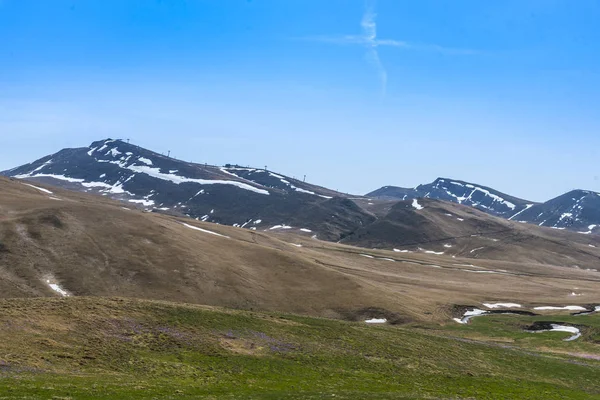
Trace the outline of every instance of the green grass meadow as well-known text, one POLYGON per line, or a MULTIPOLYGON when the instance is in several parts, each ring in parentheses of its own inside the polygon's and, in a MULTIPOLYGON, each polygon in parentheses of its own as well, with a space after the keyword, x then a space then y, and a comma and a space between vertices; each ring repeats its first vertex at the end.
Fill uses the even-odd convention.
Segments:
POLYGON ((580 355, 600 355, 600 315, 532 317, 498 315, 475 318, 468 326, 450 323, 446 325, 370 326, 364 324, 292 315, 229 310, 158 302, 117 299, 70 298, 56 299, 0 300, 0 399, 414 399, 600 399, 600 361, 580 355), (568 333, 526 333, 521 329, 535 319, 569 322, 582 326, 583 337, 574 342, 563 342, 568 333))

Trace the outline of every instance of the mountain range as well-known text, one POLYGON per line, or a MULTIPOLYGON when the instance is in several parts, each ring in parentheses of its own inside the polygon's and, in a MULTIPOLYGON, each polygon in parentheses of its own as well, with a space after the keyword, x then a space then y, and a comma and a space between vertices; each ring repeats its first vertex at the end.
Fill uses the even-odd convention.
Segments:
POLYGON ((584 190, 574 190, 542 203, 538 203, 511 196, 488 187, 467 182, 445 178, 438 178, 433 183, 420 185, 414 188, 407 188, 391 186, 385 186, 367 194, 366 196, 381 199, 397 199, 406 200, 422 198, 432 198, 470 206, 489 214, 520 222, 558 229, 568 229, 587 234, 600 233, 600 193, 584 190))
POLYGON ((586 234, 600 233, 600 194, 591 191, 575 190, 543 203, 532 202, 500 192, 490 187, 454 179, 443 178, 412 188, 385 186, 363 196, 345 194, 261 168, 254 168, 232 164, 218 166, 188 162, 172 158, 121 140, 106 139, 94 142, 88 147, 65 149, 32 162, 0 173, 6 176, 107 196, 151 211, 253 230, 266 230, 278 232, 289 230, 308 236, 326 240, 373 247, 417 246, 422 243, 469 234, 505 229, 500 219, 488 219, 482 213, 506 220, 558 229, 567 229, 586 234), (428 214, 430 229, 425 229, 424 215, 428 214), (473 219, 470 209, 482 212, 473 219), (469 219, 477 222, 465 231, 469 219), (450 204, 469 207, 453 208, 450 204), (416 213, 424 207, 427 211, 416 213))
MULTIPOLYGON (((429 373, 438 385, 441 365, 449 365, 439 393, 447 398, 452 381, 465 381, 450 371, 463 371, 465 377, 473 377, 474 395, 481 394, 482 365, 493 357, 504 361, 508 367, 485 367, 484 374, 508 370, 519 390, 513 398, 529 398, 531 393, 556 393, 556 387, 547 385, 557 373, 556 358, 578 368, 570 376, 579 376, 597 354, 597 317, 600 310, 600 236, 517 221, 534 207, 484 187, 462 182, 469 193, 459 191, 461 185, 438 182, 456 201, 426 197, 404 199, 342 194, 267 170, 233 165, 219 167, 176 160, 121 141, 104 140, 82 149, 66 149, 0 175, 0 372, 8 378, 5 392, 20 398, 38 398, 42 385, 49 397, 95 396, 106 389, 89 380, 101 371, 124 392, 105 398, 132 398, 130 386, 138 387, 140 396, 196 398, 206 395, 206 382, 215 382, 217 396, 223 395, 223 377, 234 377, 234 395, 240 395, 240 371, 248 371, 243 383, 257 387, 255 378, 273 370, 273 386, 281 384, 282 371, 292 371, 295 399, 299 364, 319 383, 322 376, 341 375, 353 386, 367 375, 375 377, 367 393, 380 393, 381 382, 429 373), (538 365, 541 359, 552 363, 539 367, 550 374, 539 389, 522 391, 522 369, 538 365), (160 378, 175 382, 173 389, 151 392, 160 378), (554 326, 552 321, 561 321, 569 331, 536 334, 554 326), (182 382, 188 382, 202 391, 183 394, 182 382), (463 353, 476 355, 463 364, 447 364, 447 360, 463 360, 463 353), (22 397, 14 382, 21 382, 32 390, 22 397), (373 368, 366 374, 356 369, 357 361, 373 368), (337 346, 324 358, 324 342, 337 346), (514 366, 515 354, 523 354, 523 365, 514 366), (507 208, 520 215, 493 215, 507 208), (81 379, 81 391, 74 392, 73 379, 81 379), (501 349, 502 356, 491 356, 490 349, 501 349), (396 341, 381 341, 383 333, 396 341), (223 369, 215 380, 215 367, 223 369), (58 380, 65 390, 56 391, 58 380)), ((584 210, 594 207, 595 194, 568 194, 584 210)), ((569 212, 559 205, 547 204, 549 214, 569 212)), ((581 381, 596 382, 593 369, 581 381)), ((343 392, 347 398, 366 398, 361 394, 343 392)), ((308 393, 308 397, 316 395, 311 381, 308 393)), ((268 398, 283 398, 279 390, 268 398)), ((489 386, 499 388, 497 378, 489 386)))
POLYGON ((192 163, 174 159, 123 141, 107 139, 95 142, 84 148, 65 149, 23 166, 0 173, 7 176, 47 183, 65 188, 100 194, 158 212, 190 217, 198 220, 251 229, 288 229, 292 226, 302 229, 308 234, 318 226, 320 238, 337 241, 342 233, 354 230, 358 226, 371 222, 374 218, 362 210, 353 202, 331 190, 307 183, 263 169, 247 168, 235 165, 228 165, 223 167, 192 163))

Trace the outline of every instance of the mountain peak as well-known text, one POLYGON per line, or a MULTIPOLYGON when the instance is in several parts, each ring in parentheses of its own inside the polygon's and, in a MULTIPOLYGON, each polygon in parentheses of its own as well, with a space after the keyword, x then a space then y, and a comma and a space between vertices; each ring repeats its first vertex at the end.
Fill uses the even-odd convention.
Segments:
POLYGON ((427 184, 422 184, 413 189, 409 189, 393 187, 384 187, 368 194, 367 196, 375 197, 398 198, 404 200, 422 197, 448 201, 470 206, 477 208, 490 214, 507 218, 524 209, 531 202, 511 196, 488 187, 460 180, 442 177, 439 177, 431 183, 427 184))
POLYGON ((408 189, 389 186, 384 187, 368 194, 369 197, 392 198, 403 200, 408 200, 421 197, 449 201, 474 207, 487 213, 514 221, 532 223, 541 226, 559 229, 570 229, 588 234, 593 232, 600 231, 600 193, 588 190, 576 189, 559 196, 544 203, 531 202, 508 195, 488 187, 456 179, 439 177, 429 184, 422 184, 413 189, 408 189))
POLYGON ((574 189, 564 194, 563 196, 582 196, 595 195, 600 196, 600 193, 594 191, 582 189, 574 189))
POLYGON ((347 202, 326 201, 341 195, 337 192, 260 168, 248 168, 200 164, 179 160, 118 139, 108 138, 92 142, 89 147, 66 149, 6 172, 8 176, 36 181, 75 190, 95 193, 138 205, 147 210, 154 210, 228 225, 243 226, 259 229, 262 225, 273 226, 291 226, 311 230, 318 227, 314 214, 315 209, 324 216, 335 219, 319 231, 319 238, 339 239, 340 232, 355 229, 358 224, 367 223, 373 216, 347 202))

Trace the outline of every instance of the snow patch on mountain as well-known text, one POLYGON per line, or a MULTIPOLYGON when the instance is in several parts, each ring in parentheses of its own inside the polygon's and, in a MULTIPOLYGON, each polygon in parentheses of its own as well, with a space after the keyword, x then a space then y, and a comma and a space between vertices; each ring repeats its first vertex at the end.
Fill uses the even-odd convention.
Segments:
POLYGON ((422 210, 424 207, 419 204, 417 199, 413 199, 412 206, 414 208, 417 210, 422 210))
POLYGON ((185 227, 198 231, 199 231, 213 235, 225 238, 231 238, 228 236, 224 235, 208 230, 204 229, 191 225, 184 223, 181 224, 185 226, 185 227))
POLYGON ((292 229, 292 227, 284 224, 280 225, 278 225, 272 226, 269 230, 286 229, 292 229))
POLYGON ((30 187, 31 187, 48 194, 52 194, 54 193, 46 189, 29 184, 23 184, 30 187))
POLYGON ((300 193, 304 193, 321 197, 326 199, 330 199, 333 197, 319 194, 309 190, 297 187, 288 180, 289 179, 281 175, 265 170, 261 170, 252 168, 234 167, 229 167, 227 168, 221 168, 221 172, 222 171, 226 173, 251 182, 263 185, 259 180, 259 178, 252 179, 253 176, 257 174, 266 174, 270 177, 277 179, 286 188, 300 193), (242 175, 240 172, 246 173, 242 175))
POLYGON ((516 208, 516 205, 500 196, 493 193, 486 189, 470 184, 451 181, 447 184, 445 179, 438 179, 435 183, 434 188, 444 190, 448 195, 456 200, 459 204, 470 203, 474 206, 477 206, 485 208, 490 208, 493 206, 487 206, 473 199, 474 195, 481 194, 492 199, 493 204, 494 202, 500 203, 513 210, 516 208), (457 191, 464 193, 458 196, 450 185, 459 187, 463 189, 457 191), (464 188, 471 189, 465 191, 464 188))
POLYGON ((128 200, 130 203, 141 204, 144 206, 149 207, 154 205, 155 203, 154 201, 145 199, 132 199, 128 200))
POLYGON ((527 204, 524 209, 520 211, 513 215, 509 218, 507 219, 511 220, 517 216, 521 214, 529 209, 535 205, 533 204, 527 204))
POLYGON ((135 172, 146 174, 155 178, 167 181, 170 181, 176 184, 187 183, 196 183, 202 185, 212 185, 216 184, 231 185, 260 194, 267 195, 271 194, 267 190, 259 189, 253 186, 241 182, 224 180, 216 180, 200 179, 188 178, 173 174, 161 172, 159 168, 153 168, 146 166, 131 165, 126 168, 135 172))

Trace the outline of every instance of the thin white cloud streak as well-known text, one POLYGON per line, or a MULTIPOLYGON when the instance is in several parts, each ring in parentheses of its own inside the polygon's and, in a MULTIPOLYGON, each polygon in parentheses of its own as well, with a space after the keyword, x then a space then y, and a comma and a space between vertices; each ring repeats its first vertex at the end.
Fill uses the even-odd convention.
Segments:
POLYGON ((341 45, 368 45, 373 44, 377 47, 392 47, 401 48, 409 50, 435 52, 450 55, 473 55, 482 54, 482 52, 478 50, 447 47, 438 45, 413 43, 409 42, 390 39, 375 39, 373 42, 366 40, 363 36, 349 35, 343 36, 314 36, 302 38, 305 40, 341 45))
POLYGON ((376 15, 373 10, 372 4, 368 4, 366 11, 361 21, 361 25, 363 33, 362 40, 363 38, 367 48, 367 52, 366 56, 369 63, 373 65, 376 70, 380 80, 381 86, 382 96, 385 96, 387 89, 387 72, 381 62, 377 49, 377 45, 376 38, 377 34, 375 21, 376 15))
POLYGON ((376 14, 374 13, 372 5, 367 5, 366 11, 361 21, 361 26, 363 31, 363 35, 366 40, 370 42, 375 41, 376 37, 376 24, 375 22, 376 14))
POLYGON ((378 47, 395 47, 410 50, 435 52, 450 55, 471 55, 484 54, 478 50, 448 47, 437 45, 413 43, 409 42, 390 39, 377 39, 371 42, 361 36, 351 35, 346 35, 344 36, 314 36, 302 38, 304 40, 341 45, 368 45, 373 43, 378 47))
POLYGON ((367 3, 366 10, 361 21, 362 35, 326 36, 317 36, 303 38, 306 40, 342 45, 361 45, 367 47, 366 59, 376 70, 381 83, 382 93, 385 97, 387 86, 388 74, 382 63, 378 53, 378 47, 385 46, 417 51, 432 52, 449 55, 470 55, 479 54, 479 52, 471 49, 450 48, 433 44, 422 44, 412 43, 391 39, 377 39, 377 26, 375 20, 377 15, 374 11, 374 1, 367 3))
POLYGON ((377 46, 385 46, 398 47, 412 50, 423 51, 427 51, 434 52, 451 55, 470 55, 481 54, 481 52, 477 50, 446 47, 438 45, 428 44, 424 44, 410 43, 402 41, 385 39, 383 40, 376 40, 377 46))

